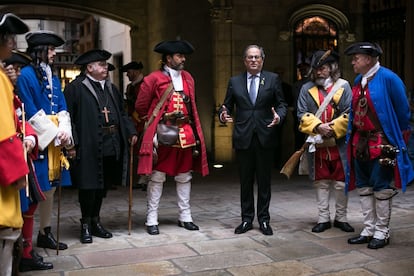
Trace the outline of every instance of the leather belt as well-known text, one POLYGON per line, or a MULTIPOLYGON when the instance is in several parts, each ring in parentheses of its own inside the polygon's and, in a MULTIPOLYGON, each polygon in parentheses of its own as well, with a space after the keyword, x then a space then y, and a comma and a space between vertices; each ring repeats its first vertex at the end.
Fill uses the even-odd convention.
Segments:
POLYGON ((162 120, 164 123, 168 123, 172 125, 176 125, 176 126, 180 127, 185 124, 190 122, 189 116, 181 116, 179 117, 173 114, 174 115, 164 115, 162 120))
POLYGON ((112 125, 108 126, 102 127, 102 130, 103 134, 113 134, 118 132, 118 126, 116 125, 112 125))

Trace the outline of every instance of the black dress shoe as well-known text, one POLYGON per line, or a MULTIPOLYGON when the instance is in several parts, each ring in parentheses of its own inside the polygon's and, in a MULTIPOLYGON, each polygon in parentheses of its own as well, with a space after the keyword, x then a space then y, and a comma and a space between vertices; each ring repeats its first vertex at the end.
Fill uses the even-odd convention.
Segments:
POLYGON ((39 259, 33 259, 21 258, 19 265, 19 271, 22 272, 30 271, 35 270, 44 270, 53 269, 53 265, 52 263, 44 262, 39 259))
POLYGON ((178 225, 179 227, 183 227, 188 230, 192 231, 199 230, 199 227, 192 222, 186 222, 178 221, 178 225))
POLYGON ((92 219, 91 226, 91 234, 94 236, 107 239, 113 237, 112 233, 111 233, 105 229, 99 221, 100 220, 96 220, 92 219))
POLYGON ((80 220, 81 222, 81 223, 80 242, 84 244, 87 243, 92 243, 93 241, 92 235, 90 231, 91 226, 90 225, 90 218, 84 218, 80 220))
POLYGON ((267 222, 260 222, 262 223, 258 223, 260 224, 260 228, 261 232, 265 235, 273 235, 273 231, 269 223, 267 222))
POLYGON ((312 232, 314 232, 319 233, 331 228, 331 222, 327 222, 323 223, 319 223, 312 228, 312 232))
POLYGON ((334 224, 334 227, 338 228, 345 232, 353 232, 355 231, 353 227, 347 222, 342 222, 335 220, 333 226, 334 224))
POLYGON ((389 244, 389 239, 378 239, 374 238, 369 242, 367 247, 371 249, 377 249, 382 248, 389 244))
POLYGON ((368 243, 372 240, 372 236, 365 236, 359 235, 359 236, 351 238, 348 239, 348 243, 351 244, 361 244, 368 243))
POLYGON ((59 242, 59 244, 51 232, 51 227, 45 227, 44 230, 45 234, 43 234, 39 231, 37 238, 37 247, 53 249, 57 249, 57 246, 59 246, 59 250, 64 250, 68 248, 68 246, 64 243, 59 242))
POLYGON ((251 222, 242 222, 237 228, 236 226, 234 233, 237 234, 241 234, 246 232, 254 228, 253 227, 253 226, 251 222))
POLYGON ((152 226, 147 226, 147 230, 148 234, 153 235, 157 235, 159 234, 159 230, 158 225, 150 225, 152 226))

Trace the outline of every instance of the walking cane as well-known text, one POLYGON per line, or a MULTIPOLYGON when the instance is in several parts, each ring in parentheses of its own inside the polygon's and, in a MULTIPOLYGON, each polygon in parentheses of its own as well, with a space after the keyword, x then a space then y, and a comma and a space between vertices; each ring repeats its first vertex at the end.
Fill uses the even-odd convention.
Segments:
POLYGON ((69 162, 63 152, 61 152, 61 156, 60 161, 61 171, 58 184, 57 183, 58 195, 58 199, 57 218, 57 238, 56 255, 59 255, 59 248, 60 230, 60 219, 61 199, 61 185, 63 169, 64 167, 67 171, 68 170, 70 166, 69 162))
POLYGON ((56 251, 56 255, 59 255, 59 249, 60 227, 60 215, 61 191, 61 184, 60 182, 62 178, 61 176, 58 185, 58 200, 57 217, 57 242, 56 251))
POLYGON ((131 234, 132 220, 131 216, 132 202, 132 195, 133 177, 133 150, 134 146, 131 142, 130 149, 130 157, 129 176, 129 200, 128 219, 128 232, 129 236, 131 234))

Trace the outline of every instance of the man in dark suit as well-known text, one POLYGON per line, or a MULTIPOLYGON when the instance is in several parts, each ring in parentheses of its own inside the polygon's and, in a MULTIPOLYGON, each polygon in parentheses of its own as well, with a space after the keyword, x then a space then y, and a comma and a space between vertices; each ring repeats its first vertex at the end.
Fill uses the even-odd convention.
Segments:
POLYGON ((265 235, 272 235, 273 231, 270 225, 269 205, 271 196, 271 172, 273 161, 274 148, 277 144, 277 125, 283 121, 287 112, 287 105, 284 99, 280 78, 277 74, 262 70, 265 56, 263 48, 256 45, 250 45, 245 48, 243 59, 246 68, 246 72, 230 78, 224 103, 219 111, 219 118, 222 123, 233 122, 232 113, 236 107, 233 135, 233 142, 239 167, 239 174, 241 185, 241 208, 242 222, 235 230, 235 234, 242 234, 252 229, 255 212, 254 201, 254 187, 255 178, 258 186, 257 211, 257 216, 261 232, 265 235))

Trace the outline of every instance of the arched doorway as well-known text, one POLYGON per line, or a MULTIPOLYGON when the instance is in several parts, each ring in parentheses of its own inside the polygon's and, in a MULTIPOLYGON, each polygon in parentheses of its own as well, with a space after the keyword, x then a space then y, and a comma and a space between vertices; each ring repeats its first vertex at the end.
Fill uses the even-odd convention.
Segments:
MULTIPOLYGON (((331 20, 318 16, 311 16, 313 17, 308 17, 301 20, 296 23, 293 34, 294 61, 298 68, 300 64, 310 63, 313 52, 322 49, 329 49, 337 51, 338 45, 338 33, 336 25, 331 20)), ((296 74, 296 80, 299 80, 303 77, 299 74, 296 74)))
MULTIPOLYGON (((304 62, 310 62, 310 59, 313 52, 320 49, 331 49, 338 52, 342 46, 340 42, 348 36, 349 22, 346 16, 338 10, 328 5, 314 4, 302 8, 293 13, 289 21, 290 29, 293 35, 292 45, 293 49, 293 61, 296 66, 304 62)), ((297 71, 299 69, 295 67, 294 82, 301 78, 297 71)))

